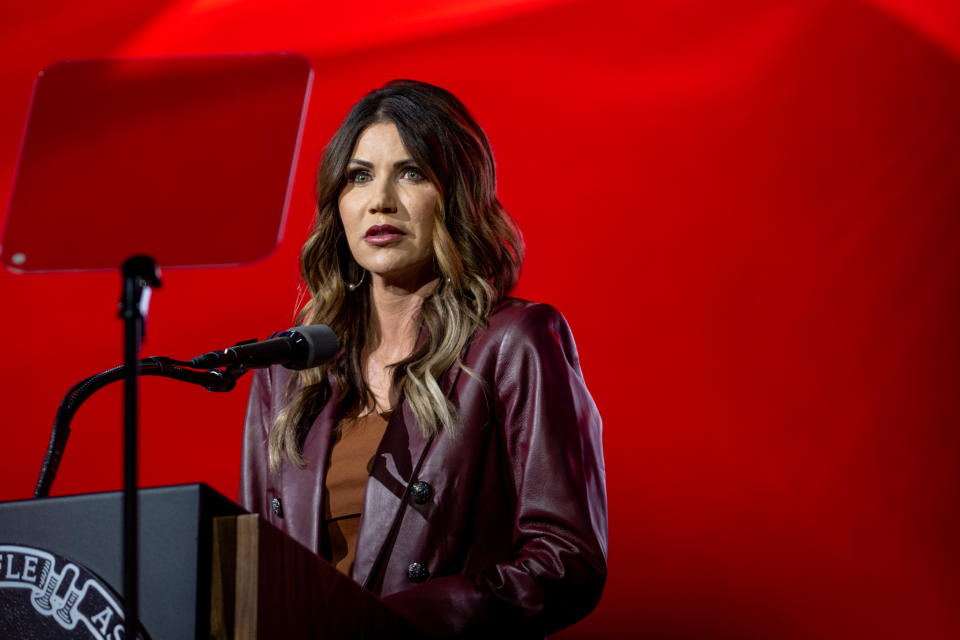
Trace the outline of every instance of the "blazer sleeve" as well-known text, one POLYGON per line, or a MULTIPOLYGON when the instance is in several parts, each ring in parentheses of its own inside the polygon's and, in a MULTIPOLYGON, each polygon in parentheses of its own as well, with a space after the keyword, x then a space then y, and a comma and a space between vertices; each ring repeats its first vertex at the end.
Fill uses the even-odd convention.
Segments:
POLYGON ((271 368, 254 370, 247 409, 243 438, 239 498, 240 505, 252 513, 268 514, 267 491, 269 476, 267 444, 270 427, 274 417, 271 368))
POLYGON ((417 621, 430 620, 429 631, 438 636, 459 635, 468 630, 479 637, 492 633, 542 636, 572 624, 590 612, 598 603, 606 577, 607 531, 606 493, 600 417, 582 378, 573 337, 564 318, 549 305, 535 305, 508 325, 500 340, 493 379, 495 410, 515 496, 513 557, 483 569, 477 576, 440 576, 384 600, 417 621))

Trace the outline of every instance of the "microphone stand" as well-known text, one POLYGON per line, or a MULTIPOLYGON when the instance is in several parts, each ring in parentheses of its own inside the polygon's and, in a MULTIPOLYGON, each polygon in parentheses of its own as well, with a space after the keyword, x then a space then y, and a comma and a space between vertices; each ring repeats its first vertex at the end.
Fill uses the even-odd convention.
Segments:
POLYGON ((121 268, 123 283, 119 312, 124 322, 124 362, 126 367, 124 398, 124 480, 123 503, 123 564, 124 626, 127 637, 134 639, 138 636, 139 624, 138 614, 139 594, 139 519, 137 494, 138 472, 138 394, 137 382, 139 349, 145 333, 145 321, 148 310, 151 287, 161 287, 159 268, 150 256, 132 256, 124 262, 121 268))
MULTIPOLYGON (((82 404, 97 391, 110 384, 125 379, 127 370, 126 365, 121 365, 79 381, 66 393, 58 408, 54 422, 47 451, 44 457, 33 498, 48 497, 70 434, 70 423, 82 404)), ((228 392, 234 388, 237 380, 249 370, 245 367, 227 367, 223 369, 195 370, 189 369, 190 363, 159 356, 140 359, 138 366, 138 375, 165 377, 199 385, 212 392, 228 392)))
MULTIPOLYGON (((199 385, 212 392, 228 392, 234 388, 238 379, 253 368, 279 364, 295 369, 315 367, 335 356, 338 347, 336 337, 326 325, 313 325, 281 332, 279 338, 260 343, 256 340, 244 340, 225 350, 206 353, 187 362, 157 355, 139 360, 132 367, 127 363, 87 378, 72 386, 62 400, 56 414, 47 451, 44 457, 33 498, 48 497, 70 433, 70 423, 82 403, 104 386, 122 379, 129 381, 131 376, 162 376, 199 385)), ((140 314, 145 316, 145 310, 141 304, 140 314)), ((133 421, 138 418, 133 411, 133 421)))

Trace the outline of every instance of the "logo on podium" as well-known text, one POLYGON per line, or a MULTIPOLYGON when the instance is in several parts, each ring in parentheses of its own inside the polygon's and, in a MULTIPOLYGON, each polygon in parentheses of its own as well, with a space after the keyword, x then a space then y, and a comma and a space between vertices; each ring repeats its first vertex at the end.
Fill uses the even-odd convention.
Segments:
POLYGON ((123 640, 125 636, 123 609, 120 599, 104 581, 81 565, 49 551, 21 545, 0 545, 0 637, 21 637, 25 638, 123 640))

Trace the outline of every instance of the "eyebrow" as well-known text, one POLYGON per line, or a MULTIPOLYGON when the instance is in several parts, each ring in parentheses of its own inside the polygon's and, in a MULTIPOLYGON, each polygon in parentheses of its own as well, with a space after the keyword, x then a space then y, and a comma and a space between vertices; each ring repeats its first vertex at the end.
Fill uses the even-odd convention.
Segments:
MULTIPOLYGON (((357 164, 367 168, 373 168, 374 164, 366 160, 352 158, 347 164, 357 164)), ((398 167, 411 164, 417 164, 413 158, 405 158, 394 163, 394 167, 398 167)))

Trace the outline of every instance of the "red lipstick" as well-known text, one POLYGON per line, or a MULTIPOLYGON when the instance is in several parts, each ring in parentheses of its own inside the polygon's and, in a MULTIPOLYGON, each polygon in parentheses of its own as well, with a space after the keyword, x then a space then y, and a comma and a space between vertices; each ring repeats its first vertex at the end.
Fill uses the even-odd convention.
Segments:
POLYGON ((365 234, 365 240, 367 243, 379 246, 390 244, 399 240, 405 234, 401 230, 391 225, 383 224, 385 225, 375 225, 369 228, 365 234))

